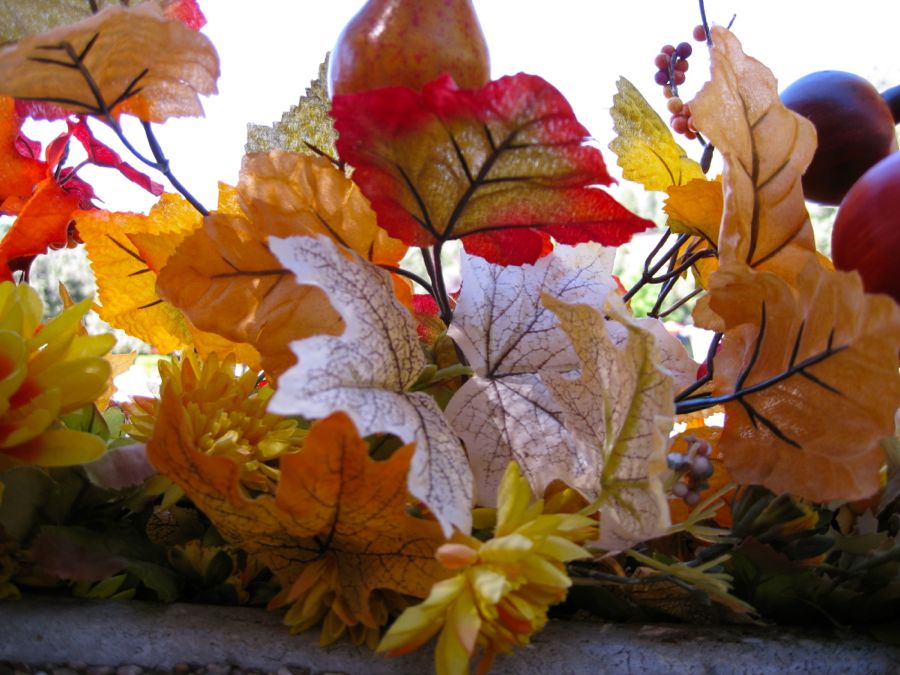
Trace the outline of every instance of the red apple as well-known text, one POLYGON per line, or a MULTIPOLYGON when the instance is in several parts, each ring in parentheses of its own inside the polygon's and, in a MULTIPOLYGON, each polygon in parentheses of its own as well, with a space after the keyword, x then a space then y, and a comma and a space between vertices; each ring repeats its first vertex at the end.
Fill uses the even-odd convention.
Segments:
POLYGON ((838 211, 832 234, 832 256, 836 268, 844 270, 857 270, 862 277, 865 290, 872 293, 886 293, 900 304, 900 153, 893 153, 865 173, 848 192, 838 211))
POLYGON ((369 0, 343 30, 331 54, 329 85, 332 96, 390 86, 405 86, 415 89, 445 73, 449 73, 461 88, 478 88, 489 82, 490 70, 487 46, 471 0, 369 0))
POLYGON ((842 71, 821 71, 805 76, 787 88, 780 96, 786 107, 807 118, 815 125, 818 138, 818 147, 811 163, 802 180, 806 199, 826 204, 838 205, 853 184, 870 168, 897 148, 894 119, 889 106, 876 89, 864 78, 842 71))

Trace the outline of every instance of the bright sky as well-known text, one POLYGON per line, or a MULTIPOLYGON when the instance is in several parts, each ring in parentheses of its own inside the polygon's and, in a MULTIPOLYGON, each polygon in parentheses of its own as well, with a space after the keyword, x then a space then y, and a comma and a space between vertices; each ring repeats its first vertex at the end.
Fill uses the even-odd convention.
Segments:
MULTIPOLYGON (((665 107, 660 87, 653 83, 653 59, 663 44, 689 41, 696 46, 683 95, 686 100, 701 86, 709 71, 704 46, 691 42, 691 30, 699 21, 698 4, 691 0, 620 0, 474 0, 490 48, 494 77, 523 71, 540 75, 560 89, 572 104, 578 117, 605 148, 613 135, 608 112, 618 76, 628 77, 660 111, 665 107)), ((199 0, 209 22, 204 31, 219 49, 222 69, 218 95, 205 101, 207 118, 172 121, 158 131, 175 173, 207 206, 215 207, 217 181, 236 182, 248 122, 270 124, 299 99, 344 25, 364 5, 364 0, 256 0, 246 3, 199 0)), ((858 73, 882 88, 900 83, 900 63, 897 28, 900 24, 900 3, 893 0, 861 0, 835 2, 830 0, 706 0, 709 21, 725 24, 737 13, 733 29, 749 53, 773 68, 782 88, 807 72, 832 68, 858 73)), ((108 209, 146 210, 153 199, 116 179, 96 186, 108 209)), ((606 150, 607 163, 614 167, 616 158, 606 150)), ((132 138, 142 139, 139 128, 132 138)))

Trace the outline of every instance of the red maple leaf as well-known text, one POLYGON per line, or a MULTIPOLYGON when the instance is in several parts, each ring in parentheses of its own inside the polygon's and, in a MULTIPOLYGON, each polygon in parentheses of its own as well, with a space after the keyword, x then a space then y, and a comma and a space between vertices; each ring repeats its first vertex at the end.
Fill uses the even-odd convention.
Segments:
POLYGON ((631 213, 598 186, 612 183, 599 150, 585 144, 589 132, 576 120, 570 105, 556 89, 539 77, 522 74, 494 81, 479 89, 459 90, 448 75, 425 85, 420 94, 408 88, 393 87, 334 97, 332 113, 340 136, 337 146, 341 159, 355 167, 354 180, 372 204, 384 229, 410 246, 429 246, 453 239, 462 239, 467 250, 498 264, 528 264, 550 251, 552 238, 561 243, 571 244, 592 241, 614 246, 628 241, 634 233, 653 227, 653 223, 631 213))

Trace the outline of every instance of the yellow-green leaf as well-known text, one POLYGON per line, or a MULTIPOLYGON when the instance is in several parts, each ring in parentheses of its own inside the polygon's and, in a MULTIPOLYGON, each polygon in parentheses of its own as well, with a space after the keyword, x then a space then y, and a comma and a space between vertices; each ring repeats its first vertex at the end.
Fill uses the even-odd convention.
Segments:
POLYGON ((632 83, 623 77, 617 81, 618 92, 614 97, 611 111, 617 136, 608 146, 618 157, 618 164, 623 170, 623 175, 626 179, 640 183, 648 190, 663 191, 673 185, 683 185, 695 179, 705 179, 704 174, 699 164, 688 157, 684 149, 676 143, 672 132, 632 83))

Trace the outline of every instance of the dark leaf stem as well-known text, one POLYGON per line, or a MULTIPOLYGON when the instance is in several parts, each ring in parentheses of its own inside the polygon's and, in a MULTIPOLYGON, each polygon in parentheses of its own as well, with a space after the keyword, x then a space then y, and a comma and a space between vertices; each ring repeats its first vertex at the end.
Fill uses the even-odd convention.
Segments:
POLYGON ((172 173, 169 162, 162 150, 153 132, 149 122, 141 121, 154 159, 148 158, 134 147, 125 134, 113 113, 113 108, 141 92, 140 83, 148 73, 146 69, 137 74, 114 101, 108 103, 84 60, 100 36, 97 32, 80 52, 76 51, 72 44, 67 42, 39 47, 43 51, 64 53, 69 62, 41 57, 31 57, 34 61, 66 68, 76 69, 84 80, 94 99, 94 103, 65 99, 41 98, 29 100, 38 100, 83 108, 86 113, 99 119, 110 127, 129 152, 142 163, 156 170, 166 177, 172 185, 197 211, 206 216, 209 212, 185 187, 172 173))

